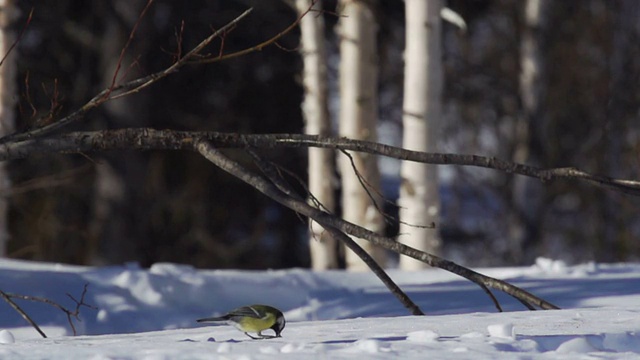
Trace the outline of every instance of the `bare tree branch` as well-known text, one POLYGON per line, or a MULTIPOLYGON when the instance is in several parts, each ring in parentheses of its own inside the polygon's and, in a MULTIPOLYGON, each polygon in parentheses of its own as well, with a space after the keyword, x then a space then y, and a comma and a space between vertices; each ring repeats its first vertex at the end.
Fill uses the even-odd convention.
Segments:
MULTIPOLYGON (((359 245, 348 236, 334 227, 328 227, 324 229, 329 232, 334 238, 340 240, 362 260, 369 268, 384 284, 389 290, 405 307, 411 311, 412 315, 425 315, 421 310, 397 284, 393 281, 379 264, 359 245)), ((279 176, 276 167, 264 160, 251 149, 247 147, 247 152, 253 157, 254 161, 260 169, 281 193, 298 201, 305 201, 302 197, 294 192, 289 185, 284 182, 279 176)), ((216 156, 222 161, 230 160, 221 153, 217 151, 210 156, 216 156)))
POLYGON ((74 335, 76 335, 76 329, 71 318, 74 318, 79 321, 80 308, 85 307, 93 309, 97 309, 97 308, 84 302, 87 291, 88 284, 85 284, 81 295, 80 300, 76 300, 73 296, 67 293, 66 295, 76 304, 74 310, 70 310, 63 306, 49 299, 35 296, 7 293, 0 290, 0 296, 7 302, 30 324, 34 327, 43 338, 47 337, 43 331, 39 327, 28 315, 24 310, 17 305, 12 299, 16 299, 39 302, 47 304, 57 308, 66 314, 70 326, 74 335))
POLYGON ((201 140, 193 139, 192 144, 195 150, 217 166, 248 184, 277 202, 299 213, 311 218, 326 228, 332 227, 344 233, 367 240, 375 244, 400 254, 406 255, 426 263, 431 266, 440 268, 461 276, 477 284, 482 288, 488 287, 502 291, 515 298, 543 309, 558 309, 558 307, 522 289, 501 280, 486 276, 452 262, 407 246, 346 221, 311 206, 304 202, 282 193, 277 187, 260 176, 245 169, 239 164, 224 156, 211 144, 205 139, 201 140))
POLYGON ((37 153, 80 153, 94 151, 123 150, 193 150, 192 144, 195 139, 203 138, 220 148, 242 148, 248 146, 259 148, 300 148, 315 147, 359 151, 404 160, 437 165, 452 165, 480 167, 536 178, 543 182, 559 179, 578 180, 599 187, 635 196, 640 196, 640 181, 613 178, 591 174, 572 167, 547 169, 511 162, 493 157, 474 155, 418 152, 374 142, 327 136, 295 134, 246 134, 196 131, 157 130, 149 128, 109 130, 86 132, 75 132, 44 138, 20 140, 6 138, 0 139, 0 161, 24 158, 37 153))
MULTIPOLYGON (((138 92, 171 74, 176 72, 182 67, 186 65, 216 38, 234 26, 251 12, 253 8, 250 8, 244 12, 233 20, 203 40, 195 47, 182 57, 176 60, 172 65, 161 71, 118 85, 113 84, 108 88, 103 90, 81 107, 69 115, 63 118, 44 126, 33 129, 26 132, 9 135, 0 139, 0 144, 6 143, 10 141, 16 141, 43 136, 79 120, 89 111, 99 106, 108 101, 132 94, 138 92)), ((146 10, 151 2, 144 8, 146 10)))
MULTIPOLYGON (((302 18, 308 14, 314 6, 314 0, 308 10, 300 15, 297 19, 286 28, 274 36, 259 44, 230 54, 211 57, 202 54, 202 50, 218 37, 223 37, 227 32, 235 27, 240 21, 251 13, 253 8, 248 9, 231 21, 206 38, 182 57, 177 57, 175 62, 163 70, 119 85, 115 84, 119 66, 114 75, 112 83, 110 87, 101 91, 76 111, 58 120, 22 133, 11 134, 0 138, 0 144, 43 136, 77 121, 83 118, 86 113, 108 101, 127 96, 140 91, 166 77, 171 74, 175 73, 181 68, 188 64, 206 64, 230 59, 261 50, 275 43, 281 38, 296 28, 302 18)), ((137 25, 154 0, 149 0, 135 26, 137 25)), ((135 29, 134 27, 127 43, 131 41, 135 29)), ((126 47, 121 51, 125 52, 126 47)))

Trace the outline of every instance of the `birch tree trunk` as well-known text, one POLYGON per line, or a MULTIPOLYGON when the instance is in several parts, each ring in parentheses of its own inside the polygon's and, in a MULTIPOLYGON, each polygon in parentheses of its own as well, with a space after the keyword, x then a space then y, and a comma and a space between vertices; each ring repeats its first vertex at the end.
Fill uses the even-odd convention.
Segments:
MULTIPOLYGON (((323 17, 312 12, 303 17, 300 23, 301 39, 301 53, 304 65, 303 74, 304 100, 302 106, 303 115, 306 125, 304 133, 314 135, 331 135, 331 125, 328 108, 327 91, 327 57, 324 39, 324 24, 323 17)), ((333 180, 334 174, 334 154, 332 150, 315 148, 308 148, 308 177, 309 191, 322 206, 328 211, 333 212, 335 207, 333 180)), ((323 270, 337 268, 337 249, 336 240, 317 223, 310 220, 310 233, 309 244, 312 268, 316 270, 323 270)), ((298 14, 304 13, 312 4, 312 0, 296 0, 295 4, 298 14)), ((318 10, 322 9, 322 1, 317 1, 313 8, 318 10)))
MULTIPOLYGON (((405 0, 406 18, 406 36, 403 115, 403 147, 411 150, 433 152, 437 150, 436 146, 442 106, 442 85, 443 81, 441 43, 441 24, 440 13, 443 5, 441 0, 405 0)), ((400 224, 398 240, 407 245, 434 254, 441 253, 441 239, 438 230, 426 226, 439 223, 439 194, 437 168, 413 162, 403 161, 401 169, 402 181, 398 203, 400 207, 400 224)), ((416 270, 424 268, 426 264, 405 256, 401 256, 399 265, 402 270, 416 270)))
MULTIPOLYGON (((376 141, 377 137, 376 127, 378 110, 377 97, 377 63, 376 40, 377 25, 370 2, 354 0, 341 0, 339 4, 341 8, 340 15, 340 53, 341 59, 339 71, 340 83, 340 96, 339 131, 341 136, 363 140, 376 141)), ((380 177, 376 157, 370 155, 350 152, 357 174, 348 156, 341 155, 339 164, 342 180, 342 196, 343 218, 348 221, 365 227, 380 234, 384 228, 384 218, 372 199, 376 199, 377 206, 383 205, 376 192, 379 187, 380 177), (369 186, 372 190, 368 192, 363 186, 369 186)), ((385 254, 382 249, 360 239, 353 239, 362 247, 380 264, 384 263, 385 254)), ((350 270, 367 271, 368 267, 351 250, 345 253, 346 268, 350 270)))
MULTIPOLYGON (((15 117, 14 106, 17 100, 16 89, 16 75, 17 53, 14 51, 6 57, 0 68, 0 137, 13 132, 15 127, 15 117)), ((11 25, 18 14, 18 10, 13 0, 0 0, 0 57, 4 57, 8 53, 11 46, 15 40, 15 35, 11 29, 11 25)), ((0 200, 0 257, 7 257, 7 244, 9 239, 8 222, 8 199, 3 196, 0 200)), ((0 164, 0 189, 8 189, 11 185, 10 178, 6 168, 6 161, 0 164)))

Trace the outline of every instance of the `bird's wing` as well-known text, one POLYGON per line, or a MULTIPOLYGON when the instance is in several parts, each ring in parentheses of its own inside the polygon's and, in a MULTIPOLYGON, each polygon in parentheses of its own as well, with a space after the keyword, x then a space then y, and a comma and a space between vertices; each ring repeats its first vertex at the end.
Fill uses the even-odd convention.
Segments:
POLYGON ((228 318, 224 316, 220 317, 214 317, 198 319, 195 321, 200 322, 211 322, 224 321, 228 320, 228 318))
POLYGON ((256 310, 253 307, 249 306, 244 306, 230 311, 228 315, 232 316, 236 316, 258 318, 262 318, 263 316, 256 310))

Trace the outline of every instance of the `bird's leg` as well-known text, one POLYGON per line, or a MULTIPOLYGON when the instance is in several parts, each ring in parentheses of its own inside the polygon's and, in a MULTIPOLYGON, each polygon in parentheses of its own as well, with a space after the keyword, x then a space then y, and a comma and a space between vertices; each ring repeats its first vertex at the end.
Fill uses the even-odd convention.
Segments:
POLYGON ((267 335, 262 334, 260 330, 257 334, 260 338, 261 339, 268 339, 275 338, 275 336, 267 335))
POLYGON ((256 340, 263 339, 262 335, 259 333, 257 334, 261 337, 255 337, 251 335, 247 332, 245 332, 245 336, 246 335, 252 339, 256 340))

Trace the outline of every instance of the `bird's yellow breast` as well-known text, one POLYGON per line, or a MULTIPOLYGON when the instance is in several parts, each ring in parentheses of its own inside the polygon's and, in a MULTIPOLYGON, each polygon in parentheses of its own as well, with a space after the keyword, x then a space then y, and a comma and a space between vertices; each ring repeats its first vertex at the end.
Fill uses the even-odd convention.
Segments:
POLYGON ((254 318, 246 317, 237 323, 236 327, 242 331, 247 332, 257 332, 271 328, 276 322, 276 317, 270 313, 265 316, 261 318, 254 318))

